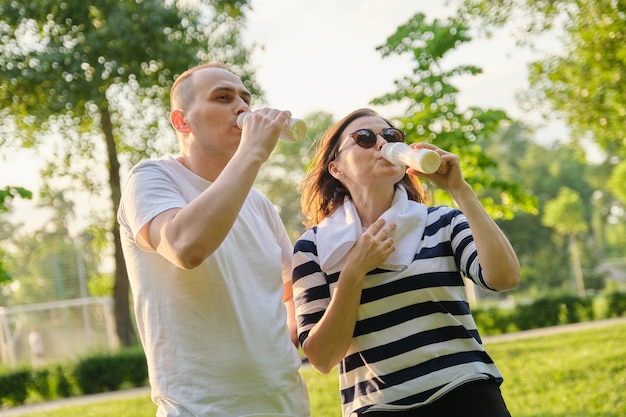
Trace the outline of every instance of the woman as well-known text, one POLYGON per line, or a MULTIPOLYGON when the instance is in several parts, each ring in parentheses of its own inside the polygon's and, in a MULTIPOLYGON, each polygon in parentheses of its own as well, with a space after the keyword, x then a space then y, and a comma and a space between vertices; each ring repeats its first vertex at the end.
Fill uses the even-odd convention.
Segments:
POLYGON ((516 255, 508 240, 486 212, 462 175, 458 156, 424 143, 410 146, 434 149, 441 157, 440 170, 428 175, 390 163, 381 157, 381 146, 389 141, 404 141, 404 133, 372 110, 360 109, 348 115, 328 132, 319 145, 313 164, 301 186, 303 211, 310 227, 294 245, 293 284, 300 342, 311 364, 325 374, 339 364, 343 416, 491 416, 510 416, 499 390, 503 377, 484 349, 468 305, 462 275, 484 288, 497 291, 515 287, 519 283, 520 269, 516 255), (418 177, 424 178, 451 194, 460 209, 426 206, 418 177))

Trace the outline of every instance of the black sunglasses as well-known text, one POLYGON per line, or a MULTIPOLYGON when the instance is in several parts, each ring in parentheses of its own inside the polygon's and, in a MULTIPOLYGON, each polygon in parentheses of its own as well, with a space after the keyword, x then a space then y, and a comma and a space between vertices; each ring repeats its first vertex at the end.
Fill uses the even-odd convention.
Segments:
MULTIPOLYGON (((360 129, 350 134, 350 137, 352 137, 358 145, 364 148, 370 148, 376 145, 377 139, 377 134, 369 129, 360 129)), ((403 142, 405 138, 405 132, 395 128, 390 127, 382 130, 380 134, 387 142, 403 142)))
MULTIPOLYGON (((356 142, 356 144, 363 148, 371 148, 375 146, 377 142, 377 134, 370 129, 360 129, 348 135, 356 142)), ((388 142, 403 142, 406 135, 403 131, 393 127, 389 127, 382 130, 379 134, 388 142)), ((335 156, 341 151, 345 144, 345 143, 336 151, 335 156)))

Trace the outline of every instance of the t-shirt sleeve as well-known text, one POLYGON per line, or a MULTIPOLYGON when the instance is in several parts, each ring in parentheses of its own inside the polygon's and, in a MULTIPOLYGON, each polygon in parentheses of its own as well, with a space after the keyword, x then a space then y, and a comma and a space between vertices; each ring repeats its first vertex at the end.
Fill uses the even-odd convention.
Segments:
POLYGON ((122 228, 126 228, 126 231, 138 245, 144 249, 151 250, 146 244, 140 244, 137 239, 139 231, 158 214, 170 209, 184 207, 186 202, 176 186, 173 175, 157 162, 146 161, 137 165, 131 172, 122 193, 120 207, 118 211, 118 219, 122 228))

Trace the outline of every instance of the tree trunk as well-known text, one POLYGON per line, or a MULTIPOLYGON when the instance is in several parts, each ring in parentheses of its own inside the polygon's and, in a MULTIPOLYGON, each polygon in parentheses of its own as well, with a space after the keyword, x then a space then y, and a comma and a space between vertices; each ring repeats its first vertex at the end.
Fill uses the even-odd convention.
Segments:
POLYGON ((113 297, 114 301, 114 311, 117 335, 122 346, 130 346, 135 343, 136 338, 132 324, 130 313, 129 294, 129 284, 127 272, 122 250, 119 225, 117 221, 117 210, 119 206, 121 198, 120 165, 119 163, 116 143, 114 138, 110 113, 106 101, 100 109, 101 121, 106 143, 109 165, 109 180, 111 192, 111 197, 113 209, 113 224, 112 229, 114 240, 114 258, 115 262, 114 285, 113 297))
POLYGON ((585 288, 579 249, 576 240, 575 234, 570 234, 570 253, 572 264, 573 272, 575 277, 576 283, 577 292, 579 296, 583 297, 585 294, 585 288))

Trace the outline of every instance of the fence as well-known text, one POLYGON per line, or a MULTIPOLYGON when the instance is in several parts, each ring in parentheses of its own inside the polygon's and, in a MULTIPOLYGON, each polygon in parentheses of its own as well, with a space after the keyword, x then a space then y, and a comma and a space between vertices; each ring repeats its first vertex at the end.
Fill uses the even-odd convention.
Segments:
POLYGON ((58 362, 77 357, 92 352, 115 351, 119 345, 115 330, 113 310, 113 300, 109 297, 87 297, 83 298, 7 307, 0 307, 0 357, 2 365, 9 368, 28 363, 36 367, 47 363, 58 362))

